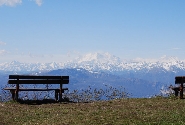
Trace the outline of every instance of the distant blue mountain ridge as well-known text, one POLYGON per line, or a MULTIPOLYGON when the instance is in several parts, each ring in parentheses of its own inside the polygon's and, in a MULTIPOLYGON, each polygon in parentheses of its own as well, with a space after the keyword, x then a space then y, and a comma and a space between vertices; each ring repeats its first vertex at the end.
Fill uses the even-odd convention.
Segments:
MULTIPOLYGON (((149 97, 160 94, 160 89, 164 87, 165 86, 169 86, 174 83, 174 78, 176 75, 175 73, 167 72, 159 72, 159 74, 156 72, 151 72, 147 73, 141 72, 123 72, 118 75, 113 74, 104 72, 89 72, 88 70, 82 69, 70 69, 66 68, 68 69, 62 69, 54 70, 46 72, 31 72, 28 74, 33 75, 61 75, 66 76, 64 75, 70 76, 70 80, 69 84, 65 85, 65 87, 68 87, 70 91, 77 89, 78 90, 87 89, 89 86, 93 88, 99 88, 106 89, 106 87, 111 87, 118 88, 123 87, 131 96, 129 97, 149 97)), ((7 85, 8 77, 9 74, 15 74, 12 72, 5 72, 1 74, 0 78, 1 82, 1 86, 2 88, 7 85)), ((21 74, 25 74, 23 73, 18 73, 21 74)))

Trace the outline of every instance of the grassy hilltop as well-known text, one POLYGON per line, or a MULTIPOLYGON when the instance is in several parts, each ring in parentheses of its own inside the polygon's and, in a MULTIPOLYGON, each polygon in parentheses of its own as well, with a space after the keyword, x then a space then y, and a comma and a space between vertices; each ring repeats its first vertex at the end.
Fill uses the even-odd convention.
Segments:
POLYGON ((135 99, 130 98, 126 99, 121 99, 109 101, 100 101, 88 103, 55 103, 35 105, 22 104, 13 102, 0 103, 0 124, 5 125, 18 125, 22 124, 27 125, 36 125, 34 124, 43 125, 89 125, 87 124, 94 125, 103 125, 101 124, 110 125, 133 124, 175 124, 185 124, 185 100, 183 100, 172 98, 167 98, 157 97, 159 98, 143 99, 145 98, 135 99))

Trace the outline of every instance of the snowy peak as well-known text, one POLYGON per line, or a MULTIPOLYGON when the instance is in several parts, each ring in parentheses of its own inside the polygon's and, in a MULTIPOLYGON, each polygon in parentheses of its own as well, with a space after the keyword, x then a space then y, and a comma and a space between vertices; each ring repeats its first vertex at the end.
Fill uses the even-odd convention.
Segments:
POLYGON ((79 63, 87 62, 100 63, 107 63, 112 64, 119 63, 121 62, 120 58, 115 56, 108 53, 89 53, 81 57, 78 57, 75 61, 79 63))
POLYGON ((121 67, 118 66, 120 65, 122 61, 117 57, 108 53, 91 53, 87 54, 83 56, 77 58, 69 63, 65 65, 66 67, 75 68, 81 68, 91 71, 103 71, 101 70, 105 71, 109 70, 110 71, 117 70, 121 67))
POLYGON ((161 62, 178 62, 180 60, 176 57, 172 57, 174 56, 169 57, 165 55, 163 56, 158 60, 161 62))

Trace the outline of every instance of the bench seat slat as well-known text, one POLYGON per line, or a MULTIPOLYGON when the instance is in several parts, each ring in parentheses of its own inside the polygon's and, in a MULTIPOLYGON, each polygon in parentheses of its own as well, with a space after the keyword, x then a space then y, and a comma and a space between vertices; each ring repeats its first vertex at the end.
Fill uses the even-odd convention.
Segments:
POLYGON ((24 75, 9 75, 9 79, 69 79, 69 76, 38 76, 24 75))
POLYGON ((69 80, 13 80, 9 80, 8 83, 11 84, 17 84, 17 81, 18 81, 18 84, 60 84, 60 83, 64 84, 68 84, 69 82, 69 80))
MULTIPOLYGON (((61 89, 48 89, 36 88, 30 89, 22 88, 18 90, 21 91, 49 91, 58 90, 59 91, 61 89)), ((4 90, 17 90, 14 88, 4 88, 4 90)), ((64 88, 61 90, 68 90, 68 88, 64 88)))

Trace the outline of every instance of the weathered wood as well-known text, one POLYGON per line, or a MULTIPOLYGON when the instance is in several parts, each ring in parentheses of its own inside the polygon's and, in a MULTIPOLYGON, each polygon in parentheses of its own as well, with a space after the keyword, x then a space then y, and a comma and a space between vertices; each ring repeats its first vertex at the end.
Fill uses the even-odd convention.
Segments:
MULTIPOLYGON (((32 89, 28 88, 30 89, 24 88, 20 88, 19 91, 54 91, 55 90, 60 91, 60 89, 50 89, 36 88, 30 88, 32 89)), ((4 90, 11 90, 15 91, 17 89, 13 88, 4 88, 4 90)), ((67 88, 62 88, 62 91, 67 90, 69 89, 67 88)))
POLYGON ((58 101, 59 91, 60 90, 55 90, 55 100, 58 101))
POLYGON ((181 83, 180 88, 180 99, 183 99, 183 83, 181 83))
POLYGON ((15 96, 15 100, 18 101, 19 95, 19 77, 16 81, 16 85, 15 96))
POLYGON ((185 76, 179 76, 175 77, 175 84, 178 84, 185 83, 185 76))
POLYGON ((60 88, 59 95, 59 101, 63 100, 62 99, 62 95, 63 91, 62 92, 63 86, 64 85, 60 84, 60 88))
POLYGON ((180 89, 180 87, 172 87, 171 89, 175 91, 175 96, 177 97, 179 93, 180 89))
POLYGON ((39 76, 25 75, 9 75, 9 79, 64 79, 62 80, 66 79, 69 79, 69 76, 39 76))
POLYGON ((19 95, 19 91, 55 91, 55 97, 56 101, 58 101, 58 97, 59 97, 59 101, 63 100, 62 99, 62 93, 64 93, 64 90, 68 90, 68 88, 62 88, 63 84, 68 84, 69 82, 69 76, 39 76, 23 75, 9 75, 9 79, 8 83, 10 84, 14 84, 17 86, 14 88, 4 88, 4 90, 10 90, 10 91, 12 95, 12 99, 18 101, 19 95), (24 88, 19 88, 19 84, 48 84, 46 85, 51 84, 60 84, 60 88, 58 89, 52 89, 54 88, 49 89, 48 87, 43 89, 44 88, 32 88, 28 89, 24 88))
POLYGON ((10 91, 12 95, 12 99, 15 100, 15 90, 17 89, 14 89, 10 90, 10 91))
MULTIPOLYGON (((47 80, 43 79, 42 81, 41 79, 39 80, 32 79, 34 80, 29 79, 31 80, 19 80, 19 84, 62 84, 60 83, 64 84, 68 84, 69 82, 69 80, 64 79, 66 80, 52 80, 54 79, 50 80, 49 79, 47 80)), ((17 80, 9 80, 8 83, 11 84, 17 84, 17 80)))
POLYGON ((175 92, 175 96, 178 96, 179 91, 180 93, 180 99, 183 99, 183 87, 184 89, 183 83, 185 83, 185 76, 176 76, 175 79, 175 84, 180 84, 180 86, 178 87, 172 87, 172 88, 175 92))

